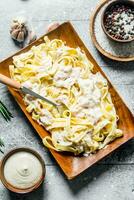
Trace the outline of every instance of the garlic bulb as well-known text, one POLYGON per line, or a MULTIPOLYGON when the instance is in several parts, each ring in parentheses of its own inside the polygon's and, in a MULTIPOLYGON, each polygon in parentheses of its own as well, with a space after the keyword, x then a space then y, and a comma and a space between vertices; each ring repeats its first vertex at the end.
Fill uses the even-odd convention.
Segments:
POLYGON ((17 41, 19 42, 23 42, 24 41, 26 36, 27 36, 28 29, 26 25, 26 20, 24 18, 20 17, 19 18, 13 19, 11 26, 10 33, 12 38, 17 41))

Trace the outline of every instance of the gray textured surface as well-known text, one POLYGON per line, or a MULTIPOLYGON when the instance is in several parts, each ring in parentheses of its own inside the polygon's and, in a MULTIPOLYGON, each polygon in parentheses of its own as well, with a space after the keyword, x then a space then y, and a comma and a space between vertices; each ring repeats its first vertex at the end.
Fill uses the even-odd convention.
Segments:
MULTIPOLYGON (((26 195, 17 195, 7 191, 0 182, 0 200, 64 200, 88 200, 86 199, 95 200, 134 200, 134 142, 133 140, 126 144, 113 154, 88 170, 76 179, 72 181, 67 180, 54 160, 47 150, 43 146, 40 139, 21 111, 17 104, 8 92, 5 86, 0 85, 0 97, 10 109, 14 115, 14 119, 9 123, 7 123, 0 117, 0 135, 5 142, 6 147, 5 152, 16 146, 29 146, 37 150, 43 157, 46 163, 46 171, 47 169, 46 179, 42 187, 33 193, 26 195)), ((9 24, 12 18, 20 13, 23 13, 31 20, 34 27, 39 36, 45 32, 46 25, 53 21, 57 21, 62 22, 67 20, 71 21, 78 32, 80 36, 95 58, 119 92, 134 114, 134 63, 121 63, 112 61, 100 55, 93 45, 89 36, 89 16, 99 1, 100 0, 70 0, 66 1, 62 0, 5 0, 0 2, 0 59, 3 59, 17 51, 19 48, 15 46, 9 35, 9 24)))

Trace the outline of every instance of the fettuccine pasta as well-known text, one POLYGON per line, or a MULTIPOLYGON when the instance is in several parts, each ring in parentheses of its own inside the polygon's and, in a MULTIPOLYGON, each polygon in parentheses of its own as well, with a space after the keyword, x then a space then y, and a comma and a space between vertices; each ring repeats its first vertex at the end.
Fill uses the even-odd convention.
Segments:
POLYGON ((103 148, 112 141, 117 138, 122 136, 123 134, 121 130, 117 128, 118 117, 116 113, 115 108, 112 102, 111 96, 108 90, 108 84, 106 79, 99 73, 93 73, 93 65, 87 58, 84 52, 79 48, 73 48, 69 47, 61 40, 55 39, 50 41, 46 36, 43 43, 37 46, 34 46, 27 52, 13 57, 13 65, 10 65, 10 73, 12 78, 19 82, 24 86, 60 105, 58 108, 39 99, 36 99, 28 94, 24 96, 24 101, 27 106, 26 110, 31 114, 33 119, 37 121, 41 125, 45 127, 45 129, 49 131, 51 135, 44 138, 43 142, 46 147, 59 151, 65 151, 72 152, 76 155, 82 153, 86 155, 93 153, 102 148, 103 148))

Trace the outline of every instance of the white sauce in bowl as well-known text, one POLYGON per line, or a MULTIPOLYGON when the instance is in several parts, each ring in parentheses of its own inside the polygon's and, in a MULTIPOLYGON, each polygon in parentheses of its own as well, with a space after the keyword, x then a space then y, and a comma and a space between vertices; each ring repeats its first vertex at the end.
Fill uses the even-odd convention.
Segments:
POLYGON ((29 152, 24 151, 20 151, 20 152, 15 153, 8 158, 5 163, 4 168, 4 174, 6 181, 14 187, 21 189, 25 189, 29 188, 33 186, 41 179, 43 171, 41 163, 37 157, 33 154, 29 152))

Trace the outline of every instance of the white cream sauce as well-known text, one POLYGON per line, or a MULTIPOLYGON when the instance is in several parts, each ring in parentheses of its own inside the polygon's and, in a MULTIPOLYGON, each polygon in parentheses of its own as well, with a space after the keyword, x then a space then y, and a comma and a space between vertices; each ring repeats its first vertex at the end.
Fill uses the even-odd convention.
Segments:
MULTIPOLYGON (((101 92, 100 88, 106 84, 107 86, 107 82, 100 73, 98 73, 94 74, 90 73, 87 78, 83 78, 82 75, 82 68, 78 67, 73 68, 72 66, 65 66, 61 64, 63 63, 59 63, 58 65, 57 63, 57 70, 53 77, 53 80, 57 89, 60 88, 70 88, 76 83, 78 83, 80 90, 78 94, 76 94, 76 101, 74 106, 73 104, 70 109, 74 117, 78 117, 82 118, 84 117, 88 117, 89 121, 94 124, 102 117, 102 113, 100 108, 101 92)), ((45 110, 46 111, 40 114, 42 115, 40 118, 40 123, 44 125, 48 125, 52 123, 52 116, 45 110)), ((39 88, 39 85, 36 83, 34 83, 33 91, 38 93, 41 95, 46 96, 45 87, 39 88)), ((56 101, 63 104, 68 105, 68 96, 64 95, 65 94, 61 94, 57 97, 56 101)), ((24 86, 26 85, 30 87, 30 85, 27 80, 27 82, 25 82, 24 86)), ((29 97, 28 99, 27 97, 25 102, 30 103, 30 101, 28 102, 29 97)), ((34 101, 34 104, 38 104, 37 101, 34 101)))
POLYGON ((85 117, 85 116, 94 124, 102 117, 102 113, 100 107, 100 101, 101 95, 100 88, 97 87, 98 81, 98 75, 99 77, 99 81, 104 81, 103 77, 97 74, 90 74, 88 78, 86 79, 79 78, 77 81, 78 81, 81 90, 81 94, 79 95, 78 95, 76 104, 72 106, 71 111, 74 116, 81 117, 85 117))
POLYGON ((13 186, 20 189, 25 189, 34 186, 40 179, 42 175, 42 166, 40 162, 37 157, 33 155, 34 154, 28 152, 22 151, 23 152, 19 152, 15 153, 8 158, 5 164, 4 169, 4 174, 6 181, 12 185, 13 186))

